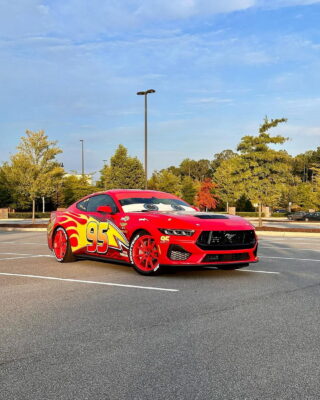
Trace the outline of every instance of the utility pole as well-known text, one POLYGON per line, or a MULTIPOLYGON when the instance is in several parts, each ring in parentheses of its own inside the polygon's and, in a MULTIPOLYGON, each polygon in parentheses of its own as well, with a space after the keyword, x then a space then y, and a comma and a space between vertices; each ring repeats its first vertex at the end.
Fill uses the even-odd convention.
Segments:
POLYGON ((84 177, 84 140, 82 139, 79 141, 81 142, 82 150, 82 177, 84 177))
POLYGON ((145 124, 144 143, 144 159, 145 179, 145 189, 147 189, 148 173, 148 168, 147 164, 148 160, 148 153, 147 155, 148 147, 148 140, 147 136, 148 132, 147 127, 147 95, 151 93, 155 93, 155 90, 153 89, 148 89, 150 90, 137 92, 137 95, 144 95, 145 99, 145 108, 144 112, 145 116, 145 124))

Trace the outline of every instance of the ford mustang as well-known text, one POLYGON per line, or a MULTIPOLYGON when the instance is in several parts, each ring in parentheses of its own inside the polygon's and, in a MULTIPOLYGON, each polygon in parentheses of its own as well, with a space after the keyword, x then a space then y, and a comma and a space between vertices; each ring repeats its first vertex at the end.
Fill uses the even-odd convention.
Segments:
POLYGON ((181 199, 171 194, 149 190, 122 190, 118 189, 91 194, 73 204, 65 210, 52 212, 48 226, 48 244, 58 262, 69 262, 81 257, 107 260, 112 262, 119 261, 132 264, 136 271, 144 275, 158 274, 163 267, 176 265, 205 266, 216 266, 223 269, 236 269, 258 261, 257 252, 258 245, 254 227, 241 217, 213 213, 201 212, 181 199))

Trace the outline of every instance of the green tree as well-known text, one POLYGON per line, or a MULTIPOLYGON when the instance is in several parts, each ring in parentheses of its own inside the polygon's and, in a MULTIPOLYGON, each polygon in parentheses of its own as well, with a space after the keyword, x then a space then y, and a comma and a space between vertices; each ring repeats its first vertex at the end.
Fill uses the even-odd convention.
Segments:
POLYGON ((196 190, 196 188, 194 182, 191 177, 187 176, 182 179, 181 194, 182 198, 190 204, 193 205, 195 200, 196 190))
POLYGON ((169 193, 171 193, 177 196, 181 196, 181 182, 180 177, 177 176, 171 172, 165 169, 159 172, 154 172, 150 179, 148 183, 148 186, 150 189, 163 191, 169 193))
POLYGON ((81 177, 74 175, 66 175, 62 181, 60 192, 60 197, 59 201, 60 205, 67 207, 74 203, 76 201, 89 194, 93 193, 97 191, 97 187, 91 185, 87 176, 81 177))
POLYGON ((237 156, 237 152, 236 154, 233 150, 227 149, 219 153, 214 154, 214 158, 211 162, 211 167, 213 171, 216 171, 217 169, 220 165, 222 161, 229 160, 234 157, 237 156))
POLYGON ((222 161, 212 177, 217 184, 217 192, 222 202, 234 206, 237 200, 245 191, 245 183, 239 180, 238 172, 241 167, 242 162, 241 158, 238 154, 237 156, 222 161))
POLYGON ((101 171, 101 176, 98 182, 98 187, 109 189, 115 188, 128 189, 142 189, 145 185, 145 180, 144 169, 141 162, 139 161, 137 157, 130 157, 126 148, 121 143, 111 158, 110 165, 106 165, 101 171))
POLYGON ((255 211, 255 209, 250 200, 250 199, 247 198, 245 194, 243 194, 236 202, 236 207, 237 211, 245 211, 250 212, 255 211))
POLYGON ((0 208, 12 206, 13 204, 13 200, 6 177, 6 175, 4 167, 2 167, 4 166, 0 167, 0 208))
POLYGON ((186 158, 180 164, 179 168, 181 176, 190 176, 192 179, 201 181, 208 177, 212 177, 212 172, 211 165, 210 161, 206 159, 201 159, 197 161, 192 159, 186 158))
POLYGON ((17 147, 18 152, 10 157, 10 162, 4 165, 5 176, 14 200, 18 204, 27 199, 30 202, 32 202, 32 219, 34 223, 35 205, 35 200, 40 197, 48 197, 52 196, 56 188, 57 181, 61 180, 64 171, 60 164, 56 160, 56 156, 63 151, 56 146, 57 141, 49 141, 43 130, 36 132, 27 130, 25 136, 21 137, 21 141, 17 147))

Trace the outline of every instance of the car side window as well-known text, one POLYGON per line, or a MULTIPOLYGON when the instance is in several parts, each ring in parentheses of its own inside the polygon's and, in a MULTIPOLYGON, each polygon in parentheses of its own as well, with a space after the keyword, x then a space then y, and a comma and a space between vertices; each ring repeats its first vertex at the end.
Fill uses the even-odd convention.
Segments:
POLYGON ((116 205, 113 199, 108 195, 102 194, 104 195, 99 195, 93 196, 89 198, 89 202, 87 208, 87 212, 96 212, 97 208, 100 206, 109 206, 111 207, 113 212, 117 212, 118 210, 116 205))
POLYGON ((85 199, 77 203, 76 207, 80 210, 83 211, 87 211, 87 207, 89 202, 89 198, 85 199))

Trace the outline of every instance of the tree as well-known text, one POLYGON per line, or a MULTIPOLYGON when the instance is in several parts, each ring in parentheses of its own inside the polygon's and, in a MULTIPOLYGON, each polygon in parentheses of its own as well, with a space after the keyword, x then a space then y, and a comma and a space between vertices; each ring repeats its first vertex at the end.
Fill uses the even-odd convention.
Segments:
POLYGON ((220 165, 222 161, 229 160, 234 157, 237 156, 237 152, 236 154, 233 150, 227 149, 219 153, 214 154, 214 158, 211 162, 211 167, 213 171, 217 171, 216 170, 220 165))
POLYGON ((286 151, 278 151, 271 148, 269 144, 282 144, 289 139, 280 135, 272 136, 268 133, 269 129, 276 127, 280 124, 287 121, 285 118, 270 120, 266 117, 263 123, 260 127, 258 136, 244 136, 237 148, 241 155, 241 161, 239 170, 237 172, 239 176, 239 180, 245 188, 248 197, 252 201, 272 206, 276 206, 279 202, 281 192, 288 183, 292 182, 291 158, 286 151))
POLYGON ((13 204, 13 200, 10 189, 9 190, 9 185, 7 181, 4 166, 0 167, 0 208, 5 207, 7 207, 13 204))
POLYGON ((209 209, 215 209, 217 204, 217 196, 213 194, 213 190, 216 186, 212 181, 210 178, 206 178, 201 184, 199 189, 196 195, 196 204, 200 207, 198 208, 203 209, 206 211, 209 209))
POLYGON ((221 200, 226 204, 234 206, 237 200, 245 191, 244 184, 239 181, 238 171, 239 171, 241 163, 241 158, 238 154, 237 156, 222 161, 212 177, 217 184, 217 192, 221 200))
POLYGON ((183 178, 182 182, 181 191, 181 195, 184 200, 190 204, 194 204, 196 192, 196 190, 194 182, 191 177, 187 176, 183 178))
POLYGON ((169 193, 171 193, 177 196, 181 196, 181 182, 180 177, 179 177, 175 175, 171 172, 165 169, 159 172, 154 172, 150 179, 148 183, 148 187, 151 189, 163 191, 169 193))
POLYGON ((245 194, 243 194, 236 202, 236 207, 237 211, 245 211, 250 212, 255 211, 255 209, 252 204, 250 200, 247 198, 245 194))
POLYGON ((192 159, 186 158, 180 164, 179 168, 181 176, 188 176, 195 180, 199 180, 200 181, 205 179, 203 178, 211 177, 212 173, 210 161, 205 159, 201 159, 197 161, 192 159))
POLYGON ((110 165, 106 165, 101 171, 101 176, 98 182, 98 187, 109 189, 116 188, 127 189, 142 189, 145 185, 145 178, 144 169, 141 162, 139 161, 137 157, 130 157, 126 148, 121 143, 111 158, 110 165))
POLYGON ((26 136, 22 137, 17 149, 19 151, 10 158, 10 162, 4 165, 5 176, 14 200, 18 203, 27 200, 32 203, 32 219, 34 223, 35 207, 35 200, 39 197, 51 196, 55 192, 57 181, 61 180, 64 171, 60 164, 56 160, 56 156, 63 151, 56 146, 57 141, 49 141, 43 130, 36 132, 26 130, 26 136))
POLYGON ((89 194, 96 192, 97 188, 89 183, 88 177, 84 176, 85 177, 79 177, 75 175, 68 175, 63 178, 61 186, 61 192, 59 203, 64 206, 67 207, 74 203, 76 201, 89 194))

